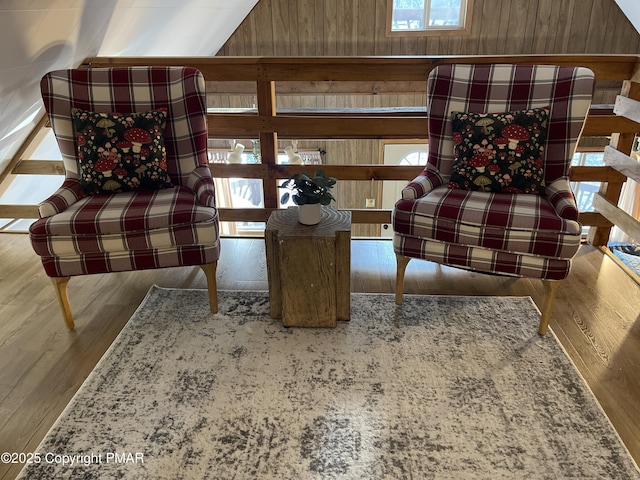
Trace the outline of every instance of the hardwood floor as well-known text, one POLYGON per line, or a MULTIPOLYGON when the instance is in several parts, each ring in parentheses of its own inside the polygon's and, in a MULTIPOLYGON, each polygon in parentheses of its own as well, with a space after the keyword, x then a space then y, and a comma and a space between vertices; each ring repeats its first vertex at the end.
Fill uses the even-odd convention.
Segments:
MULTIPOLYGON (((67 331, 61 316, 50 279, 46 277, 26 235, 1 234, 0 243, 0 452, 32 452, 142 300, 151 285, 180 288, 206 288, 204 275, 198 267, 77 277, 69 282, 69 295, 76 322, 75 331, 67 331)), ((586 245, 580 249, 570 276, 560 287, 553 312, 551 327, 600 402, 636 461, 640 460, 640 286, 599 249, 586 245)), ((529 295, 540 306, 543 292, 542 282, 482 275, 414 260, 408 264, 404 293, 474 295, 529 295)), ((224 239, 218 269, 218 288, 228 290, 264 290, 268 289, 263 239, 224 239)), ((395 259, 390 241, 352 240, 351 292, 393 293, 395 280, 395 259)), ((14 479, 21 467, 0 463, 0 479, 14 479)))

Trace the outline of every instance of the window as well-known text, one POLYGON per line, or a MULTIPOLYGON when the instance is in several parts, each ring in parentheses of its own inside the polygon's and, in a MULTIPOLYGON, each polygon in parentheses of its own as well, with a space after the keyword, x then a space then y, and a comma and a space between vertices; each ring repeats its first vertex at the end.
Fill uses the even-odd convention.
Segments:
POLYGON ((400 165, 408 165, 415 166, 426 165, 428 160, 428 152, 425 145, 425 149, 415 150, 408 153, 403 156, 398 163, 400 165))
POLYGON ((463 34, 469 33, 471 10, 473 0, 393 0, 388 2, 387 29, 388 36, 463 34))
MULTIPOLYGON (((602 182, 580 182, 571 182, 571 187, 575 196, 579 212, 594 212, 593 203, 594 194, 598 192, 602 182)), ((572 160, 571 166, 604 166, 604 157, 603 152, 576 152, 572 160)))
MULTIPOLYGON (((218 207, 225 208, 264 208, 264 196, 262 180, 258 178, 214 178, 218 207)), ((245 235, 264 235, 265 222, 254 222, 250 221, 244 222, 237 221, 235 222, 221 222, 220 227, 222 235, 228 236, 245 235)), ((251 148, 247 150, 240 149, 240 156, 230 163, 253 164, 261 163, 259 143, 253 142, 251 148)), ((322 164, 321 150, 306 150, 297 152, 305 165, 310 165, 310 172, 314 171, 314 166, 322 164)), ((208 158, 211 163, 229 163, 230 150, 210 146, 208 150, 208 158)), ((289 164, 289 158, 286 153, 278 153, 277 164, 289 164)), ((288 205, 279 205, 285 208, 290 205, 295 205, 290 198, 288 205)), ((282 179, 279 183, 285 182, 282 179)))

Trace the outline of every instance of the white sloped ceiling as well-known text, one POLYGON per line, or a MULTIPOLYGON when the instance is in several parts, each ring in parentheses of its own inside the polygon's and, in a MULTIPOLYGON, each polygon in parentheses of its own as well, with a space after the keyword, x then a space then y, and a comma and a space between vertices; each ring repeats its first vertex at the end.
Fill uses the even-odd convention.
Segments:
POLYGON ((5 168, 42 113, 39 86, 40 79, 48 70, 77 67, 86 57, 98 55, 119 56, 214 56, 259 0, 0 0, 0 172, 5 168))
POLYGON ((640 33, 640 0, 616 0, 616 2, 619 7, 630 21, 638 32, 640 33))

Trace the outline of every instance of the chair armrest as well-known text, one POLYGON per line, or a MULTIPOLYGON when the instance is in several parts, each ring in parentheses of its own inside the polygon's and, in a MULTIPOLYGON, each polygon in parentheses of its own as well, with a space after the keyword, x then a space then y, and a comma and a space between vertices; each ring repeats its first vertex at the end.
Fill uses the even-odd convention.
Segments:
POLYGON ((419 176, 410 182, 404 188, 402 191, 402 199, 409 200, 420 198, 432 190, 442 185, 445 182, 439 172, 432 170, 429 165, 428 165, 419 176))
POLYGON ((569 179, 566 177, 560 177, 545 187, 547 197, 553 207, 558 215, 565 219, 577 221, 579 213, 574 195, 571 189, 569 179))
POLYGON ((188 178, 186 186, 194 192, 199 203, 204 206, 216 207, 215 192, 215 187, 209 167, 205 165, 201 165, 193 170, 188 178))
POLYGON ((82 190, 78 179, 71 179, 67 178, 59 188, 39 205, 39 214, 42 219, 62 212, 68 208, 68 207, 87 195, 82 190))

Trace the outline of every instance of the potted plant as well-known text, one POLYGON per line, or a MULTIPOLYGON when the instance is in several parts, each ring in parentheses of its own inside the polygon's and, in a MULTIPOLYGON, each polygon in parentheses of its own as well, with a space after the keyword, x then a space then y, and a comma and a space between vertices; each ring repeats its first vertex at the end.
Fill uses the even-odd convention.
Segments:
POLYGON ((314 225, 320 222, 322 205, 328 205, 335 199, 330 191, 336 183, 336 179, 331 177, 327 177, 323 169, 318 169, 312 178, 306 173, 293 175, 278 187, 287 189, 294 193, 286 192, 281 196, 281 203, 286 204, 290 197, 298 207, 299 222, 308 225, 314 225))

